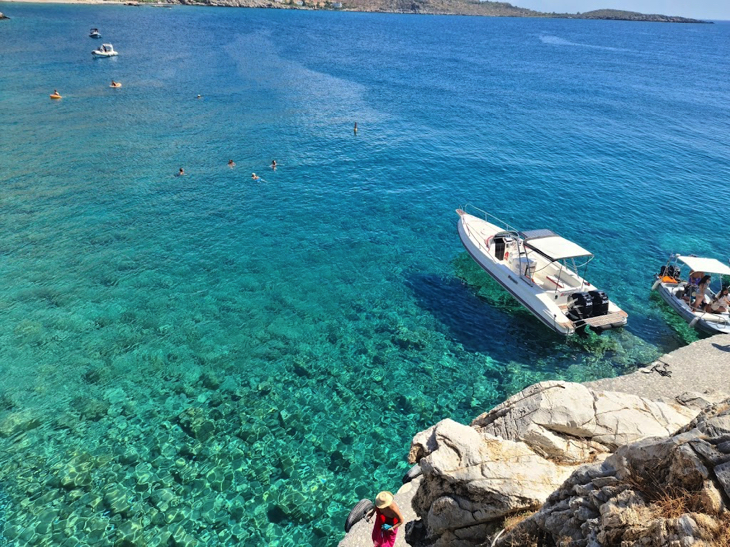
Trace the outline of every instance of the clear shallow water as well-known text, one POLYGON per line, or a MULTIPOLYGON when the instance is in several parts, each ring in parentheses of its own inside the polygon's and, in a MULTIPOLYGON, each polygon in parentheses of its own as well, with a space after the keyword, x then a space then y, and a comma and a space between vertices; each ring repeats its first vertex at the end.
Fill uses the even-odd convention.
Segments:
POLYGON ((405 456, 412 435, 446 416, 465 422, 527 385, 543 379, 586 380, 618 374, 688 342, 695 336, 650 296, 651 275, 671 251, 728 255, 730 24, 682 25, 185 8, 163 9, 104 6, 6 5, 0 36, 0 277, 0 528, 10 545, 87 545, 143 538, 152 546, 172 538, 180 544, 335 545, 350 506, 384 488, 395 489, 407 467, 405 456), (454 209, 470 201, 522 227, 550 227, 597 253, 588 276, 631 314, 629 328, 600 337, 566 341, 553 335, 486 278, 464 253, 456 234, 454 209), (121 52, 115 59, 92 60, 92 25, 121 52), (47 99, 55 87, 64 97, 60 102, 47 99), (111 78, 123 82, 123 89, 108 89, 111 78), (173 176, 181 165, 189 175, 173 176))

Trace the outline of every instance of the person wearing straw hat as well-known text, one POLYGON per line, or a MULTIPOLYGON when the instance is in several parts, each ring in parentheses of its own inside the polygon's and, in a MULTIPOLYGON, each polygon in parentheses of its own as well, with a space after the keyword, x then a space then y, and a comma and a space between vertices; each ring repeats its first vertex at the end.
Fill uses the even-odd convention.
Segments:
POLYGON ((393 547, 397 534, 397 529, 404 523, 404 518, 398 506, 394 500, 393 493, 386 491, 381 491, 377 496, 375 500, 375 506, 367 514, 366 519, 369 523, 374 515, 375 521, 372 534, 373 547, 393 547))

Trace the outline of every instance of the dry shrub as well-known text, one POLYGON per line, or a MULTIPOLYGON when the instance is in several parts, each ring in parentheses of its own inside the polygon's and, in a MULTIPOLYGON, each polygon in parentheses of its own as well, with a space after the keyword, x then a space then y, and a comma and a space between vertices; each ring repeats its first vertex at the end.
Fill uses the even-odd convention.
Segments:
POLYGON ((705 532, 710 534, 712 542, 712 547, 730 547, 730 511, 725 510, 719 515, 708 515, 705 511, 701 491, 692 491, 674 486, 661 485, 641 478, 632 477, 629 481, 633 487, 643 495, 649 504, 649 508, 655 519, 676 519, 689 513, 705 532))
POLYGON ((535 514, 538 511, 535 510, 531 511, 524 511, 516 513, 506 516, 503 522, 503 527, 506 533, 510 532, 521 522, 535 514))
POLYGON ((651 504, 650 508, 655 518, 673 519, 678 518, 685 514, 690 513, 703 512, 703 506, 700 492, 694 492, 672 486, 665 487, 657 491, 648 500, 651 504))
POLYGON ((663 518, 668 519, 677 518, 687 513, 704 512, 700 490, 689 490, 672 485, 667 485, 657 478, 632 475, 627 480, 628 484, 643 496, 655 518, 663 518))
POLYGON ((715 547, 730 547, 730 512, 725 511, 719 519, 720 523, 720 528, 719 532, 716 537, 714 543, 715 547))

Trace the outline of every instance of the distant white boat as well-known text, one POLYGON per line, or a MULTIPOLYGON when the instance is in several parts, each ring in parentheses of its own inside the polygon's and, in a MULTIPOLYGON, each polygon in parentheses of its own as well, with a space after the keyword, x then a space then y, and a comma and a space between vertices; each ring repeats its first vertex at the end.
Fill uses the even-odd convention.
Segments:
POLYGON ((100 47, 92 51, 92 55, 96 57, 108 57, 117 56, 118 52, 114 50, 112 44, 102 44, 100 47))
POLYGON ((93 28, 91 29, 90 30, 89 37, 97 39, 101 39, 101 35, 98 29, 97 28, 93 28))
MULTIPOLYGON (((666 264, 662 267, 652 288, 658 291, 661 297, 692 327, 710 334, 726 333, 730 335, 730 316, 729 312, 719 313, 713 313, 707 312, 703 309, 693 309, 691 303, 696 299, 696 295, 692 294, 694 287, 689 284, 687 280, 682 280, 681 264, 687 265, 691 271, 722 276, 730 276, 730 267, 713 258, 707 258, 692 256, 671 255, 666 264)), ((716 294, 708 288, 703 297, 703 302, 708 305, 716 294)))
POLYGON ((519 231, 484 211, 472 207, 473 211, 481 213, 484 219, 459 209, 458 232, 463 245, 472 258, 494 279, 547 327, 560 334, 571 335, 588 327, 597 332, 626 325, 628 315, 609 299, 605 293, 585 280, 577 273, 593 259, 593 254, 578 245, 546 229, 519 231), (576 266, 575 259, 585 259, 584 263, 576 266))

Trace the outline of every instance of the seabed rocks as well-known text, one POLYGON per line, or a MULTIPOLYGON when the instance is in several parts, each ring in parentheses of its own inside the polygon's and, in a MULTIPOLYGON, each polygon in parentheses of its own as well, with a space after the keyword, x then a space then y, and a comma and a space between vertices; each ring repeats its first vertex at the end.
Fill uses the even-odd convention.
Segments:
MULTIPOLYGON (((165 394, 166 416, 155 406, 130 398, 124 389, 112 388, 99 395, 79 394, 70 402, 71 411, 54 416, 50 424, 27 410, 6 412, 0 420, 0 435, 12 450, 23 450, 26 457, 10 459, 3 469, 0 493, 0 538, 9 545, 67 546, 90 545, 137 546, 268 545, 267 534, 283 537, 282 531, 273 532, 272 527, 286 528, 289 523, 314 523, 316 537, 325 542, 336 533, 324 517, 334 495, 334 482, 302 466, 301 451, 287 448, 292 439, 303 436, 308 417, 292 410, 282 426, 280 411, 272 404, 268 412, 260 414, 261 405, 252 405, 250 398, 272 391, 273 379, 258 380, 252 390, 228 383, 212 374, 202 374, 195 382, 195 401, 188 401, 183 381, 165 394), (93 434, 99 442, 82 444, 93 434)), ((312 436, 306 450, 337 454, 332 460, 332 474, 351 465, 348 451, 337 436, 312 436)), ((300 545, 312 542, 295 528, 283 545, 300 545)), ((92 372, 87 375, 93 382, 97 375, 92 372)))

